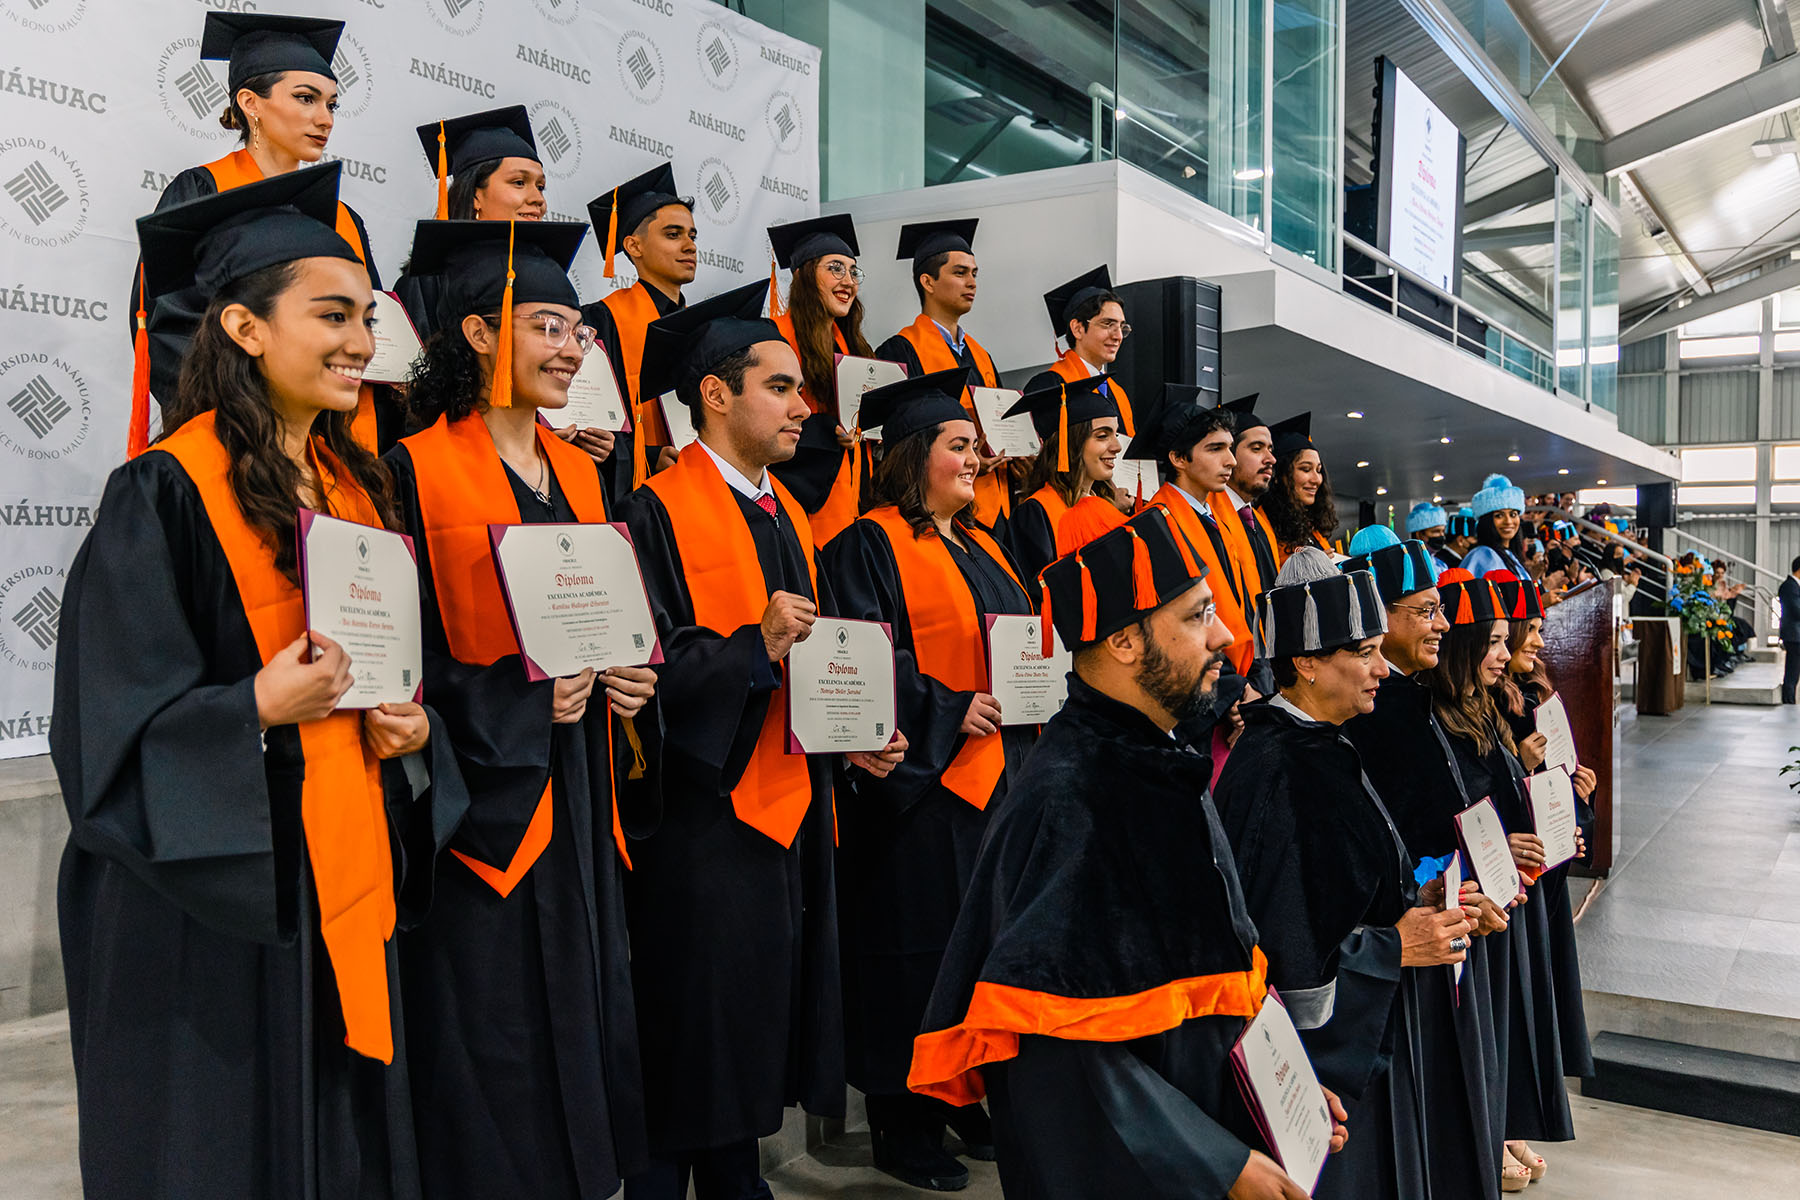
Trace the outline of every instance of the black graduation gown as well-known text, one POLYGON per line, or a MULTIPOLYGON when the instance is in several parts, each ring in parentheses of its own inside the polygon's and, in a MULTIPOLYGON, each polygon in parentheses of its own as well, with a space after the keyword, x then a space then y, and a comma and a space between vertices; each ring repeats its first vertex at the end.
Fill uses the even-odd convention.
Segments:
MULTIPOLYGON (((822 573, 829 579, 836 616, 890 623, 896 645, 897 728, 909 739, 905 760, 885 780, 851 769, 839 797, 838 891, 849 1083, 869 1094, 904 1095, 913 1046, 986 824, 985 813, 942 785, 941 777, 967 738, 959 729, 974 693, 953 691, 918 670, 909 618, 887 532, 870 521, 858 521, 828 545, 822 555, 822 573)), ((974 599, 977 615, 1031 613, 1029 598, 987 553, 945 542, 974 599)), ((988 804, 1003 795, 1036 738, 1035 726, 1006 726, 1000 733, 1007 763, 988 804)))
MULTIPOLYGON (((581 306, 582 322, 595 329, 598 341, 604 348, 622 396, 629 402, 633 382, 627 379, 620 329, 611 308, 600 300, 581 306)), ((607 483, 609 499, 615 502, 623 501, 633 490, 634 439, 639 436, 634 424, 632 431, 617 431, 613 453, 600 466, 602 477, 607 483)), ((685 299, 671 300, 657 288, 645 283, 644 288, 650 295, 659 316, 666 316, 685 306, 685 299)), ((660 447, 646 446, 647 468, 654 470, 660 447)))
MULTIPOLYGON (((1415 1000, 1419 1034, 1416 1067, 1422 1095, 1427 1095, 1425 1163, 1431 1195, 1498 1200, 1504 1117, 1506 1008, 1495 1010, 1490 976, 1509 967, 1507 932, 1472 938, 1460 986, 1450 966, 1402 969, 1402 990, 1415 1000)), ((1469 805, 1452 750, 1432 712, 1429 692, 1416 680, 1393 669, 1381 683, 1375 710, 1347 721, 1342 732, 1358 748, 1364 768, 1413 858, 1442 857, 1457 847, 1452 816, 1469 805)), ((1405 1079, 1397 1059, 1389 1078, 1405 1079)))
MULTIPOLYGON (((150 371, 150 390, 164 413, 175 396, 181 361, 209 302, 196 286, 151 298, 146 310, 150 371)), ((203 197, 217 195, 217 184, 206 166, 194 166, 179 173, 167 184, 155 207, 156 212, 203 197)), ((403 434, 404 406, 391 387, 373 384, 379 446, 384 450, 403 434)), ((382 288, 366 227, 358 213, 347 207, 369 260, 366 264, 372 289, 382 288)), ((138 272, 134 267, 126 312, 133 317, 125 323, 128 337, 135 338, 135 315, 138 309, 138 272)))
MULTIPOLYGON (((424 626, 425 696, 441 709, 471 794, 470 814, 451 847, 504 869, 542 796, 544 764, 551 766, 553 821, 549 845, 509 896, 503 897, 458 859, 444 856, 433 920, 401 941, 422 1164, 428 1196, 437 1197, 607 1197, 647 1162, 642 1089, 622 887, 606 775, 609 708, 598 688, 579 725, 551 723, 552 681, 529 682, 517 654, 483 666, 458 662, 450 651, 431 571, 412 457, 404 443, 389 452, 398 503, 418 556, 424 626)), ((576 516, 553 481, 549 507, 507 470, 524 523, 575 522, 576 516)), ((654 761, 656 706, 635 718, 654 761)), ((614 720, 615 764, 629 763, 629 746, 614 720)), ((621 811, 630 804, 621 781, 621 811)))
POLYGON ((1056 558, 1056 531, 1043 505, 1029 496, 1015 504, 1004 528, 1004 545, 1020 569, 1021 577, 1035 605, 1041 602, 1041 589, 1037 579, 1040 571, 1056 558))
POLYGON ((396 280, 392 290, 407 312, 421 341, 426 342, 438 328, 437 308, 443 289, 440 276, 415 274, 404 270, 396 280))
MULTIPOLYGON (((1506 1080, 1505 1137, 1510 1140, 1559 1142, 1572 1140, 1574 1136, 1564 1077, 1550 944, 1547 904, 1532 886, 1527 902, 1512 911, 1509 929, 1510 970, 1503 982, 1495 971, 1489 981, 1497 989, 1505 982, 1508 1022, 1503 1069, 1506 1080)), ((1490 797, 1508 831, 1529 829, 1522 772, 1518 759, 1499 742, 1496 729, 1491 750, 1482 755, 1472 741, 1447 731, 1457 764, 1471 798, 1490 797)))
MULTIPOLYGON (((990 825, 924 1021, 929 1032, 961 1025, 978 982, 1103 1004, 1184 979, 1250 970, 1256 937, 1208 791, 1209 761, 1156 727, 1137 710, 1103 695, 1072 675, 1068 703, 1046 726, 1023 770, 989 812, 990 825)), ((1032 1035, 1019 1036, 1016 1056, 980 1067, 992 1113, 1002 1186, 1009 1200, 1224 1197, 1259 1141, 1234 1083, 1229 1052, 1246 1024, 1241 1016, 1209 1015, 1127 1041, 1098 1042, 1032 1035)))
MULTIPOLYGON (((87 1196, 307 1200, 420 1196, 396 955, 390 942, 388 982, 395 1009, 395 1058, 390 1068, 347 1049, 339 998, 322 937, 301 818, 303 762, 297 726, 274 727, 259 739, 253 677, 263 665, 232 574, 195 485, 172 456, 150 452, 112 472, 95 526, 76 557, 64 590, 50 747, 72 826, 59 873, 58 909, 78 1098, 82 1179, 87 1196)), ((400 923, 417 922, 431 901, 433 859, 468 805, 443 722, 433 712, 425 759, 430 786, 416 797, 403 759, 383 763, 400 923)))
MULTIPOLYGON (((1543 901, 1548 932, 1552 983, 1556 1000, 1557 1022, 1565 1076, 1591 1077, 1595 1070, 1583 1003, 1579 959, 1568 880, 1569 864, 1562 864, 1545 873, 1536 884, 1534 899, 1543 901)), ((1501 698, 1502 712, 1518 740, 1535 732, 1536 697, 1529 691, 1524 691, 1525 711, 1517 716, 1507 711, 1501 698)), ((1578 818, 1585 839, 1593 838, 1593 811, 1588 802, 1577 797, 1578 818)))
POLYGON ((1314 1194, 1401 1197, 1425 1196, 1423 1098, 1417 1074, 1417 998, 1401 985, 1401 946, 1396 924, 1413 900, 1410 858, 1364 773, 1358 754, 1337 727, 1303 720, 1267 699, 1242 707, 1246 727, 1217 780, 1218 813, 1231 841, 1249 912, 1270 960, 1270 983, 1288 1002, 1320 1080, 1349 1104, 1359 1149, 1334 1155, 1314 1194), (1309 1023, 1307 1010, 1330 1004, 1329 1018, 1309 1023))
MULTIPOLYGON (((632 829, 634 869, 626 881, 651 1149, 659 1158, 728 1145, 776 1132, 785 1107, 796 1102, 815 1115, 842 1116, 845 1096, 833 855, 832 761, 811 756, 812 802, 792 845, 785 848, 737 818, 729 795, 747 765, 778 681, 756 623, 723 636, 698 626, 666 509, 652 490, 643 487, 623 506, 656 617, 664 658, 658 685, 665 710, 678 715, 665 734, 661 820, 654 829, 632 829)), ((719 513, 719 520, 743 520, 751 530, 767 590, 813 595, 798 537, 734 491, 738 511, 719 513)))

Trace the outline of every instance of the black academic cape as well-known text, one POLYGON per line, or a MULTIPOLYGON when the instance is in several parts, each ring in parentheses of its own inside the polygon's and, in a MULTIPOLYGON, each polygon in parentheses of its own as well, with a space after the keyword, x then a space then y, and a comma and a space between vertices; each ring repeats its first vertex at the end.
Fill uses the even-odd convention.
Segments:
MULTIPOLYGON (((303 762, 297 726, 278 726, 260 735, 253 679, 263 664, 228 563, 193 481, 171 455, 150 452, 112 472, 95 526, 71 566, 63 596, 50 748, 72 827, 58 883, 58 910, 77 1088, 83 1186, 87 1196, 296 1200, 417 1197, 420 1186, 394 948, 389 944, 388 984, 395 1009, 395 1056, 391 1067, 348 1050, 340 1002, 321 934, 301 816, 303 762)), ((431 902, 433 859, 468 805, 443 721, 431 712, 431 740, 419 757, 383 763, 400 923, 417 922, 431 902)))
POLYGON ((1320 1080, 1351 1106, 1358 1150, 1333 1156, 1315 1194, 1413 1198, 1425 1196, 1423 1100, 1418 1092, 1416 996, 1401 988, 1401 944, 1396 924, 1413 901, 1412 864, 1354 749, 1337 727, 1302 719, 1268 699, 1241 707, 1246 726, 1216 781, 1217 810, 1231 842, 1248 909, 1270 961, 1269 982, 1287 1002, 1320 1080), (1390 1077, 1390 1064, 1398 1066, 1402 1077, 1390 1077))
MULTIPOLYGON (((1419 1031, 1417 1068, 1423 1094, 1431 1100, 1426 1115, 1425 1164, 1431 1195, 1498 1200, 1505 1104, 1505 1056, 1506 1010, 1494 1011, 1490 975, 1509 966, 1506 933, 1472 938, 1460 984, 1451 966, 1403 969, 1402 988, 1416 999, 1419 1031)), ((1358 748, 1365 770, 1413 858, 1442 857, 1457 848, 1453 816, 1470 804, 1451 748, 1432 711, 1430 693, 1417 679, 1392 670, 1380 684, 1375 710, 1346 721, 1342 732, 1358 748)), ((1401 1082, 1406 1076, 1397 1060, 1389 1079, 1401 1082)))
MULTIPOLYGON (((821 571, 829 581, 835 616, 889 623, 894 637, 898 728, 909 740, 904 762, 883 780, 856 769, 847 770, 839 796, 838 896, 841 931, 848 1082, 867 1094, 904 1095, 912 1050, 985 828, 985 812, 943 786, 940 778, 967 740, 960 727, 975 693, 954 691, 919 670, 904 593, 886 530, 861 519, 824 548, 821 571)), ((989 614, 1031 614, 1029 597, 983 550, 946 544, 972 595, 978 620, 989 614)), ((1036 738, 1036 727, 1016 724, 1001 730, 1006 766, 988 801, 989 808, 1004 793, 1036 738)))
POLYGON ((438 329, 437 306, 443 291, 441 275, 418 275, 404 269, 395 282, 392 290, 403 306, 413 324, 421 342, 427 341, 438 329))
MULTIPOLYGON (((598 342, 604 349, 615 376, 621 396, 628 401, 638 381, 628 380, 621 331, 612 309, 601 300, 581 306, 582 322, 595 329, 598 342)), ((634 451, 635 439, 639 435, 634 425, 632 431, 617 431, 613 453, 600 466, 602 477, 607 482, 609 500, 621 501, 633 491, 634 451)), ((668 315, 685 306, 685 298, 671 300, 659 289, 641 281, 638 285, 650 295, 659 317, 668 315)), ((647 469, 654 473, 661 447, 646 445, 647 469)), ((642 339, 645 333, 639 329, 633 336, 642 339)), ((648 397, 640 397, 646 404, 653 401, 648 397)))
MULTIPOLYGON (((437 904, 429 922, 400 941, 423 1174, 431 1197, 608 1197, 647 1163, 642 1086, 619 859, 613 835, 607 761, 609 720, 623 814, 654 802, 657 705, 634 718, 653 768, 637 784, 623 780, 633 754, 599 687, 579 725, 551 723, 553 680, 529 681, 516 653, 483 667, 453 658, 433 578, 412 455, 403 443, 389 452, 398 506, 419 562, 426 698, 441 711, 470 795, 469 814, 449 848, 503 869, 511 861, 542 795, 546 763, 552 785, 552 832, 544 852, 505 898, 452 855, 440 863, 437 904)), ((577 521, 552 473, 551 505, 545 506, 507 469, 524 524, 577 521)))
POLYGON ((1230 1054, 1247 1018, 1218 1011, 1169 1025, 1130 1001, 1191 981, 1249 976, 1255 1004, 1261 1004, 1260 957, 1225 838, 1207 794, 1209 761, 1156 727, 1144 715, 1071 676, 1067 704, 1049 723, 1011 788, 989 811, 989 828, 928 1009, 913 1065, 915 1089, 964 1059, 956 1046, 976 1052, 972 1066, 991 1106, 1002 1185, 1009 1200, 1224 1197, 1259 1143, 1234 1083, 1230 1054), (1013 996, 1029 1025, 1068 1029, 1068 1022, 1090 1017, 1106 1026, 1107 1041, 998 1029, 975 1020, 974 1001, 987 991, 1013 996))
MULTIPOLYGON (((1503 935, 1509 948, 1510 970, 1490 973, 1490 985, 1497 992, 1504 985, 1505 997, 1495 996, 1496 1013, 1505 1005, 1508 1024, 1502 1068, 1506 1083, 1504 1129, 1507 1140, 1566 1142, 1574 1137, 1564 1075, 1548 921, 1548 907, 1535 887, 1528 887, 1528 901, 1512 911, 1508 930, 1503 935)), ((1472 740, 1446 730, 1461 775, 1472 799, 1490 798, 1508 832, 1530 830, 1522 767, 1515 755, 1500 742, 1498 727, 1491 734, 1491 747, 1484 755, 1472 740)))
MULTIPOLYGON (((1569 862, 1548 870, 1535 885, 1534 898, 1543 902, 1548 937, 1552 988, 1555 993, 1558 1030, 1565 1076, 1591 1077, 1594 1073, 1594 1062, 1585 1018, 1577 943, 1568 883, 1569 862)), ((1495 697, 1517 740, 1535 733, 1536 696, 1529 690, 1524 690, 1525 712, 1515 715, 1505 708, 1504 697, 1495 697)), ((1585 839, 1592 845, 1594 814, 1589 803, 1577 796, 1578 820, 1585 839)))
MULTIPOLYGON (((209 303, 204 293, 194 286, 150 298, 146 309, 151 392, 165 414, 175 397, 182 358, 209 303)), ((216 181, 206 166, 195 166, 178 173, 163 190, 154 211, 159 212, 218 192, 216 181)), ((404 405, 392 387, 373 385, 378 443, 383 451, 404 433, 404 405)), ((381 289, 380 275, 371 249, 367 230, 359 214, 345 204, 360 238, 372 289, 381 289)), ((125 323, 128 337, 135 337, 135 316, 139 306, 138 272, 134 268, 127 311, 133 318, 125 323)))
MULTIPOLYGON (((778 680, 756 623, 723 636, 698 626, 666 508, 650 488, 639 488, 622 508, 646 582, 664 654, 658 689, 669 720, 663 750, 663 808, 656 828, 631 830, 634 868, 626 881, 651 1149, 659 1158, 729 1145, 778 1131, 785 1107, 797 1102, 814 1115, 842 1116, 846 1101, 833 860, 832 762, 822 755, 809 758, 813 798, 792 846, 784 847, 736 817, 730 796, 750 758, 778 680)), ((753 535, 759 568, 769 590, 813 596, 798 537, 733 490, 737 508, 718 519, 745 521, 753 535)))
POLYGON ((1034 497, 1027 497, 1014 505, 1005 525, 1003 533, 1005 547, 1019 567, 1022 579, 1035 604, 1041 602, 1041 591, 1037 575, 1056 558, 1056 531, 1043 505, 1034 497))

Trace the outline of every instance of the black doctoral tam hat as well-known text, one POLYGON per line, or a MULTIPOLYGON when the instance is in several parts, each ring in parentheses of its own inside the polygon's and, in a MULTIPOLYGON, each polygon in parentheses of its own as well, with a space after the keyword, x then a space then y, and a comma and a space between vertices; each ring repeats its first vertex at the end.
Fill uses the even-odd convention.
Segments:
POLYGON ((1208 571, 1162 508, 1152 507, 1065 553, 1040 571, 1044 617, 1068 648, 1081 649, 1147 616, 1198 584, 1208 571))
POLYGON ((1367 571, 1339 572, 1326 552, 1314 546, 1302 546, 1287 557, 1274 583, 1258 600, 1258 657, 1281 658, 1315 654, 1381 635, 1386 631, 1385 607, 1373 576, 1367 571))

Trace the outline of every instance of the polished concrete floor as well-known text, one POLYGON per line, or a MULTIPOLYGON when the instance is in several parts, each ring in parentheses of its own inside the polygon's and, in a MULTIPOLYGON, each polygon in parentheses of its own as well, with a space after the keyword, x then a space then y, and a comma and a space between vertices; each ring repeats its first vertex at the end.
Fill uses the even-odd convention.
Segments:
POLYGON ((1800 707, 1703 706, 1692 689, 1687 707, 1668 717, 1639 717, 1629 705, 1621 710, 1615 870, 1596 893, 1578 925, 1583 983, 1586 990, 1800 1020, 1800 794, 1790 789, 1779 768, 1800 757, 1800 707))

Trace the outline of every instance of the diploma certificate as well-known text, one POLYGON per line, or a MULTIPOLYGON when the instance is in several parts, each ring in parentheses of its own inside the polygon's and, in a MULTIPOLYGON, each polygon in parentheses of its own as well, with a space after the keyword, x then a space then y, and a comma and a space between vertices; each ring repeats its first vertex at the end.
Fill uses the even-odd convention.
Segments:
POLYGON ((1239 1087, 1273 1157, 1294 1182, 1310 1194, 1316 1184, 1330 1150, 1333 1123, 1327 1103, 1302 1042, 1283 1004, 1271 989, 1256 1018, 1250 1022, 1231 1051, 1239 1087))
POLYGON ((404 383, 409 379, 412 366, 422 351, 421 339, 403 305, 394 293, 377 290, 374 294, 375 308, 375 323, 373 331, 374 352, 365 367, 363 379, 367 382, 404 383))
POLYGON ((1565 707, 1559 695, 1553 695, 1536 709, 1535 720, 1536 730, 1544 734, 1546 741, 1544 766, 1547 771, 1562 766, 1572 773, 1579 764, 1574 738, 1565 707))
POLYGON ((673 447, 679 451, 698 439, 698 435, 694 425, 691 411, 678 398, 675 392, 671 391, 658 398, 666 427, 669 431, 673 447))
POLYGON ((528 678, 536 680, 573 676, 584 669, 643 665, 662 661, 655 626, 631 541, 622 524, 581 524, 489 525, 492 552, 528 678))
POLYGON ((817 619, 807 639, 794 644, 786 660, 788 708, 788 753, 824 754, 884 750, 895 732, 897 701, 892 633, 884 623, 821 617, 817 619))
POLYGON ((1042 653, 1042 617, 1034 615, 988 614, 989 691, 999 703, 1002 725, 1043 724, 1061 708, 1067 697, 1067 674, 1072 668, 1072 657, 1053 630, 1051 653, 1047 658, 1042 653))
POLYGON ((1544 843, 1546 870, 1571 860, 1577 856, 1578 821, 1575 794, 1568 768, 1559 766, 1528 777, 1527 782, 1534 831, 1544 843))
POLYGON ((1141 496, 1146 501, 1161 487, 1154 463, 1126 458, 1126 453, 1133 439, 1121 432, 1118 436, 1120 447, 1119 456, 1115 459, 1112 485, 1119 494, 1135 499, 1141 496))
POLYGON ((415 702, 422 686, 420 595, 417 562, 410 537, 302 509, 299 513, 299 571, 307 628, 334 640, 347 652, 354 684, 336 706, 340 709, 372 709, 383 703, 415 702))
POLYGON ((1041 442, 1037 435, 1029 414, 1024 413, 1011 417, 1004 416, 1007 410, 1021 398, 1018 389, 973 387, 969 390, 983 436, 992 455, 1025 458, 1036 456, 1041 447, 1041 442))
POLYGON ((621 393, 603 345, 597 342, 583 357, 582 364, 569 387, 567 404, 562 410, 545 410, 545 416, 553 425, 560 426, 571 424, 583 429, 593 428, 616 432, 629 428, 626 402, 621 393))
MULTIPOLYGON (((847 431, 859 428, 861 398, 863 393, 875 388, 906 379, 906 368, 901 364, 865 357, 839 355, 836 364, 837 393, 839 404, 839 422, 847 431)), ((866 436, 872 431, 864 430, 866 436)))
POLYGON ((1507 840, 1507 833, 1490 799, 1485 797, 1455 817, 1461 843, 1482 893, 1503 908, 1522 892, 1522 881, 1507 840))
MULTIPOLYGON (((1453 851, 1449 857, 1444 876, 1446 908, 1454 905, 1460 907, 1460 898, 1463 879, 1463 873, 1460 853, 1453 851)), ((1465 961, 1452 964, 1453 981, 1459 985, 1461 981, 1466 963, 1466 955, 1465 961)), ((1459 993, 1457 999, 1460 1004, 1459 993)))

